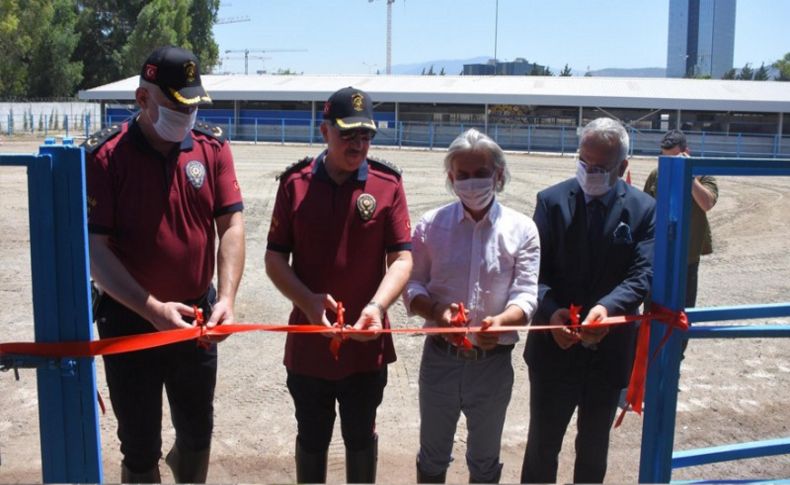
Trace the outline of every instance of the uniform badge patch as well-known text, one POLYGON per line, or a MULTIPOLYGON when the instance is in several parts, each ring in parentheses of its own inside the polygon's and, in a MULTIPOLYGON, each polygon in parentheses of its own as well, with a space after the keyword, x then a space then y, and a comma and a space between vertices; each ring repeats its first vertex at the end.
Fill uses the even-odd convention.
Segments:
POLYGON ((185 167, 185 171, 188 181, 192 184, 195 189, 200 189, 205 181, 205 173, 206 173, 204 165, 200 162, 196 160, 192 160, 187 163, 185 167))
POLYGON ((376 207, 376 200, 372 195, 367 193, 363 193, 357 198, 356 205, 357 209, 360 216, 363 221, 367 221, 371 219, 375 211, 376 207))

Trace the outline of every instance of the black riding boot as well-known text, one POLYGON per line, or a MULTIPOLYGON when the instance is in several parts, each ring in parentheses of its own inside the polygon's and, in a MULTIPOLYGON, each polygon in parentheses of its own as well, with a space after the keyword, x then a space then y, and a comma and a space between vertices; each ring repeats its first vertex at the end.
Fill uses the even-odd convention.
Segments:
POLYGON ((326 483, 327 459, 328 450, 317 453, 309 453, 301 449, 297 439, 295 449, 296 475, 296 483, 326 483))
POLYGON ((165 461, 171 469, 176 483, 205 483, 207 478, 210 454, 210 449, 199 451, 193 451, 185 450, 175 445, 166 456, 165 461))
POLYGON ((121 483, 139 483, 144 484, 157 483, 161 483, 160 473, 157 465, 145 472, 137 473, 133 472, 122 463, 121 474, 121 483))
POLYGON ((378 440, 376 435, 373 440, 367 448, 360 450, 354 451, 346 447, 346 479, 347 483, 375 483, 377 467, 377 458, 378 440))
POLYGON ((416 482, 424 484, 441 484, 445 483, 446 477, 446 470, 436 475, 429 475, 422 471, 419 464, 419 460, 415 460, 416 472, 416 482))
POLYGON ((474 477, 470 473, 469 482, 470 484, 475 483, 493 483, 495 484, 499 482, 501 475, 503 465, 499 464, 498 470, 494 476, 489 480, 484 480, 474 477))

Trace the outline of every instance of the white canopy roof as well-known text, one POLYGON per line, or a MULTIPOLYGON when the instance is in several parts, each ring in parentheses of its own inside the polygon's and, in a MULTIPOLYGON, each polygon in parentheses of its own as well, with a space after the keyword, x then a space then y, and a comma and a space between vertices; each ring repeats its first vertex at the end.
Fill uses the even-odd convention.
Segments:
MULTIPOLYGON (((353 86, 368 92, 375 102, 463 104, 514 104, 521 105, 690 110, 776 113, 783 112, 790 113, 790 82, 705 80, 693 79, 514 76, 408 76, 362 75, 352 76, 330 75, 202 75, 203 85, 215 101, 324 101, 336 90, 346 86, 353 86)), ((123 80, 80 92, 79 99, 102 101, 132 101, 139 77, 135 76, 123 80)))

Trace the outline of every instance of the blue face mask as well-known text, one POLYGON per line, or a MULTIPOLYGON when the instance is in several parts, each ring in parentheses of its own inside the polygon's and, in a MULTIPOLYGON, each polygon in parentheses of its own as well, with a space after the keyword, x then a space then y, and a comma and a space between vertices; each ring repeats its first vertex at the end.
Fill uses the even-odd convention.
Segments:
POLYGON ((577 159, 577 169, 576 178, 582 189, 585 194, 592 197, 598 197, 607 193, 614 185, 617 178, 614 176, 615 168, 609 171, 597 171, 593 173, 588 172, 585 164, 581 161, 577 159))

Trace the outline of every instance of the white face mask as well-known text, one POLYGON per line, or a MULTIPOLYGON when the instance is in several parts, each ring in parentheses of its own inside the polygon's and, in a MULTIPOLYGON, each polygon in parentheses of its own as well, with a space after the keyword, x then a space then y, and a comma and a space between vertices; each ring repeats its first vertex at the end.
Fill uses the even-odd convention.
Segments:
POLYGON ((492 176, 485 178, 471 178, 463 180, 454 180, 453 185, 454 191, 461 201, 469 210, 478 211, 486 208, 494 197, 494 180, 492 176))
POLYGON ((172 142, 179 142, 183 141, 196 122, 197 110, 192 111, 192 113, 188 114, 167 108, 160 105, 158 107, 158 119, 153 126, 156 132, 162 139, 172 142))
POLYGON ((582 189, 585 194, 592 197, 598 197, 607 193, 614 185, 616 178, 612 176, 615 169, 611 171, 596 173, 588 173, 581 162, 577 160, 577 169, 576 178, 582 189))

